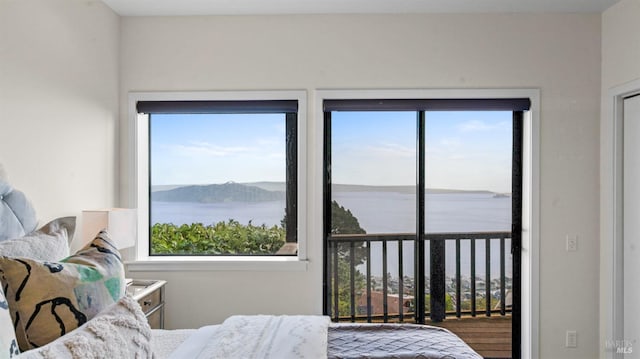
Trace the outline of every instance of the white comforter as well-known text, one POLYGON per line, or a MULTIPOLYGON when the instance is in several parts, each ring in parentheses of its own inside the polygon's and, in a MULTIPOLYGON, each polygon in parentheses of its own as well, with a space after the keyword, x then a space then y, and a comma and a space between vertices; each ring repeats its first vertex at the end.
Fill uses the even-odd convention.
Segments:
POLYGON ((314 359, 327 357, 327 338, 329 322, 329 318, 318 316, 254 316, 233 316, 229 318, 221 325, 203 327, 186 340, 170 357, 171 359, 190 358, 210 359, 217 358, 273 358, 284 359, 303 358, 314 359))

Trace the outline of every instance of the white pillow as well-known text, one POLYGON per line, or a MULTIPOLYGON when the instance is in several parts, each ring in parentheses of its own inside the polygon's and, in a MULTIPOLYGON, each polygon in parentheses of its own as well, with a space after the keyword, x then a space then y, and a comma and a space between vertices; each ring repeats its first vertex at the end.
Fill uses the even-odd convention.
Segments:
POLYGON ((8 183, 4 180, 0 178, 0 240, 6 240, 12 238, 18 237, 35 230, 38 223, 34 208, 23 192, 15 189, 8 183))
POLYGON ((130 297, 126 296, 77 329, 42 347, 25 352, 19 357, 26 359, 54 359, 131 358, 153 358, 153 353, 151 347, 151 330, 145 317, 138 303, 130 297))
POLYGON ((69 256, 69 244, 74 235, 76 223, 76 217, 62 217, 51 221, 39 229, 19 238, 0 241, 0 255, 11 257, 18 257, 44 261, 58 261, 69 256))
POLYGON ((0 359, 4 359, 13 357, 20 353, 18 346, 11 316, 8 308, 8 304, 3 292, 2 288, 0 288, 0 359))

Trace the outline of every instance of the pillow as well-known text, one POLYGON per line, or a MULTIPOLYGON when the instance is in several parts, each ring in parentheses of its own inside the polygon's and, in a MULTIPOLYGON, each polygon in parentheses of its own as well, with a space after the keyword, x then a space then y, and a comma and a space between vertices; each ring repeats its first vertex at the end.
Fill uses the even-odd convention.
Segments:
POLYGON ((19 354, 20 353, 18 347, 11 317, 9 311, 6 299, 2 290, 0 288, 0 359, 10 358, 19 354))
POLYGON ((69 243, 74 234, 76 222, 76 217, 64 217, 53 220, 39 229, 26 235, 23 237, 4 241, 0 241, 0 255, 11 257, 22 257, 39 260, 50 261, 58 261, 69 256, 69 243))
POLYGON ((37 220, 34 208, 24 194, 20 191, 13 189, 11 185, 4 180, 0 179, 0 241, 12 238, 16 238, 24 235, 36 229, 37 224, 37 220))
POLYGON ((31 359, 53 358, 58 359, 99 358, 153 358, 151 346, 152 332, 140 307, 135 300, 128 296, 122 298, 115 304, 109 307, 81 327, 43 347, 23 353, 20 358, 31 359))
POLYGON ((0 277, 9 305, 11 315, 13 319, 18 343, 22 351, 42 346, 84 324, 108 306, 114 303, 123 296, 125 291, 124 270, 120 255, 117 250, 111 243, 106 232, 102 230, 95 239, 77 253, 59 262, 48 262, 24 258, 0 257, 0 277))

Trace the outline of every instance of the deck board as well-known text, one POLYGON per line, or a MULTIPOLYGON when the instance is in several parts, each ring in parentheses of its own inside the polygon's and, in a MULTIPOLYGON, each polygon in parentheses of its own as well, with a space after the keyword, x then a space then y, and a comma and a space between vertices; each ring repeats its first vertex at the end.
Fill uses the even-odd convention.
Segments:
POLYGON ((427 324, 445 328, 456 334, 481 355, 486 358, 511 358, 511 338, 512 333, 511 328, 511 315, 505 316, 448 318, 439 323, 428 322, 427 324))

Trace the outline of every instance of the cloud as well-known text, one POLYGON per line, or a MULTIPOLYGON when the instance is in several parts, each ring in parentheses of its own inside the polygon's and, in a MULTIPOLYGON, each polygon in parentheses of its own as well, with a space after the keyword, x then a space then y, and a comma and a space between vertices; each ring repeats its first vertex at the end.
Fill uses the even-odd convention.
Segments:
POLYGON ((392 143, 387 143, 385 144, 381 144, 377 146, 368 146, 366 149, 367 154, 373 154, 386 157, 403 158, 416 158, 416 151, 415 147, 410 147, 392 143))
POLYGON ((467 155, 461 154, 450 154, 448 158, 449 160, 458 161, 465 160, 469 158, 467 155))
POLYGON ((463 132, 491 131, 494 130, 506 128, 508 126, 510 126, 510 123, 506 121, 496 122, 498 123, 489 124, 483 121, 479 120, 472 120, 461 123, 459 126, 458 124, 458 129, 463 132))
POLYGON ((458 138, 442 138, 439 142, 439 144, 445 147, 450 148, 458 147, 462 145, 462 141, 458 138))
POLYGON ((261 146, 277 146, 282 145, 285 143, 284 139, 274 138, 262 138, 264 139, 260 139, 256 140, 256 143, 261 146))
POLYGON ((217 157, 222 157, 250 152, 256 150, 248 147, 234 146, 221 146, 205 142, 193 142, 187 145, 175 145, 171 146, 172 150, 179 154, 187 156, 196 156, 194 155, 217 157))
POLYGON ((484 131, 491 130, 492 126, 489 125, 482 121, 478 120, 472 120, 461 123, 458 127, 460 131, 467 132, 484 131))

